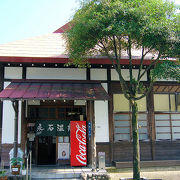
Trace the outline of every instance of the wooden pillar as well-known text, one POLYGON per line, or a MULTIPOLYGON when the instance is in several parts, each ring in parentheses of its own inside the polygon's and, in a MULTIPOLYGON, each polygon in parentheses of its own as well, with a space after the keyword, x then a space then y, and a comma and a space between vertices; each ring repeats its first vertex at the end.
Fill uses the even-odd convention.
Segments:
MULTIPOLYGON (((2 146, 2 140, 1 142, 2 138, 2 128, 3 114, 3 103, 4 102, 0 101, 0 156, 1 158, 2 146)), ((0 93, 4 88, 4 66, 2 65, 0 65, 0 93)))
MULTIPOLYGON (((110 156, 109 159, 110 163, 112 162, 114 158, 113 157, 114 151, 113 146, 114 140, 113 136, 114 138, 114 131, 113 116, 113 100, 109 101, 108 102, 108 106, 109 122, 109 142, 110 140, 109 145, 109 152, 110 156)), ((108 93, 110 97, 113 97, 111 85, 111 69, 109 69, 111 68, 107 69, 107 73, 108 89, 108 93)))
POLYGON ((11 102, 13 103, 12 104, 15 112, 14 123, 14 157, 17 157, 18 143, 18 101, 16 100, 11 102))
MULTIPOLYGON (((4 88, 4 66, 0 65, 0 93, 4 88)), ((3 106, 3 102, 0 101, 0 128, 2 128, 2 118, 3 106)))
POLYGON ((96 145, 95 130, 95 123, 94 108, 94 101, 90 101, 90 114, 91 128, 92 126, 91 131, 91 148, 92 164, 92 171, 96 171, 97 165, 97 160, 96 149, 96 145))
POLYGON ((90 101, 87 101, 86 109, 87 115, 87 124, 88 122, 87 129, 88 127, 87 133, 88 131, 87 136, 87 164, 90 165, 92 164, 91 153, 91 136, 89 135, 89 131, 91 131, 91 127, 90 124, 91 126, 90 115, 90 101))
MULTIPOLYGON (((147 99, 147 103, 148 117, 149 133, 150 141, 151 155, 151 159, 154 160, 155 160, 155 141, 156 137, 155 128, 155 122, 154 107, 154 95, 153 90, 148 94, 147 99)), ((148 81, 150 81, 150 70, 147 74, 148 81)))
POLYGON ((154 109, 154 101, 153 92, 150 92, 147 99, 148 103, 146 104, 148 104, 147 109, 148 107, 148 114, 149 130, 150 139, 151 151, 151 159, 154 160, 155 160, 155 124, 154 109))
MULTIPOLYGON (((4 102, 0 101, 0 157, 1 155, 1 147, 2 147, 1 145, 2 141, 1 143, 2 135, 2 127, 3 113, 3 103, 4 102)), ((4 66, 2 65, 0 65, 0 93, 4 88, 4 66)))
MULTIPOLYGON (((91 134, 92 135, 88 136, 88 163, 91 167, 93 171, 96 171, 97 164, 96 149, 95 132, 95 124, 94 107, 94 101, 87 101, 87 119, 89 124, 90 122, 91 128, 91 134)), ((88 130, 89 132, 89 129, 88 130)))
MULTIPOLYGON (((25 152, 26 145, 27 141, 27 118, 25 117, 26 111, 26 107, 27 101, 22 101, 22 103, 21 108, 22 106, 21 113, 21 149, 25 152)), ((27 73, 27 69, 24 65, 22 68, 22 79, 26 79, 27 73)))
POLYGON ((26 109, 26 103, 28 102, 24 101, 23 100, 21 107, 22 105, 21 116, 21 149, 25 152, 26 143, 27 141, 27 118, 25 117, 26 109))

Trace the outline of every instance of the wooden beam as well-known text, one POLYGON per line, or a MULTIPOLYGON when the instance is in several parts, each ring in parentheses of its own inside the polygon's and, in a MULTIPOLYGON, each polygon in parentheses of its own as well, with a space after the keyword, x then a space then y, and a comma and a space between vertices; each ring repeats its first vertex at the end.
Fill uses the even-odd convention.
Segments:
POLYGON ((22 79, 26 79, 27 71, 26 72, 27 69, 24 65, 22 73, 22 79))
POLYGON ((86 71, 86 80, 90 80, 90 74, 91 76, 90 69, 91 68, 87 68, 86 71))

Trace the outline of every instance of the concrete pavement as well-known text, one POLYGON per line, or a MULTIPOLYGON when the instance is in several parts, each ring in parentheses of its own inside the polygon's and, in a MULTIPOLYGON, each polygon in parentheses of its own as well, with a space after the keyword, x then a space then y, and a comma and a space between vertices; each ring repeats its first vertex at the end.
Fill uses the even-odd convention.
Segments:
MULTIPOLYGON (((148 179, 152 179, 173 180, 180 180, 180 166, 175 166, 173 167, 155 167, 145 168, 141 168, 141 177, 144 177, 148 179)), ((121 178, 132 178, 132 169, 128 168, 116 170, 114 168, 114 170, 109 168, 109 170, 108 171, 111 178, 111 180, 119 180, 121 178)))

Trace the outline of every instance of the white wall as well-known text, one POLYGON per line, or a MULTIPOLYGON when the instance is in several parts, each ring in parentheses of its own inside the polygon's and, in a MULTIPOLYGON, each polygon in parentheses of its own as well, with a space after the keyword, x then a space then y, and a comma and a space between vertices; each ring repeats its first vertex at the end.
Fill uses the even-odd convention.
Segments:
POLYGON ((178 81, 173 79, 167 78, 169 79, 159 79, 155 80, 158 82, 159 81, 167 81, 165 82, 172 81, 176 82, 178 81))
MULTIPOLYGON (((95 101, 95 117, 96 133, 95 131, 96 135, 96 142, 109 142, 109 125, 108 108, 108 101, 95 101)), ((102 83, 102 85, 107 92, 107 83, 102 83)))
POLYGON ((4 75, 6 79, 22 79, 22 67, 5 67, 5 75, 4 75))
MULTIPOLYGON (((66 68, 62 68, 58 69, 54 68, 34 68, 29 67, 31 68, 27 68, 27 79, 61 79, 86 80, 86 69, 82 69, 72 68, 74 69, 66 68)), ((95 101, 95 109, 96 131, 96 141, 99 142, 109 142, 109 132, 108 111, 108 101, 95 101)), ((3 109, 3 122, 2 143, 13 143, 14 139, 14 112, 11 101, 4 101, 3 104, 4 108, 3 109)), ((22 78, 22 67, 12 68, 13 67, 8 67, 6 68, 5 69, 5 78, 14 79, 18 79, 22 78)), ((107 70, 105 69, 91 69, 91 80, 107 80, 107 70)), ((20 101, 19 108, 19 129, 18 140, 20 144, 20 142, 21 136, 20 138, 21 128, 21 103, 20 101)), ((102 83, 102 85, 107 92, 107 83, 102 83)), ((4 87, 5 88, 9 83, 10 82, 5 82, 4 87)))
MULTIPOLYGON (((122 75, 126 81, 129 81, 130 77, 129 76, 129 70, 127 69, 122 69, 122 75)), ((111 80, 117 80, 115 81, 119 80, 119 78, 118 74, 115 69, 112 69, 111 72, 111 80)), ((133 72, 133 76, 137 79, 138 75, 138 70, 137 69, 133 69, 132 74, 133 72)), ((145 73, 145 74, 141 79, 141 81, 147 81, 147 73, 145 73)))
POLYGON ((108 114, 108 101, 95 101, 95 117, 96 133, 95 131, 96 135, 96 142, 109 142, 109 131, 108 114))
POLYGON ((79 80, 86 80, 86 69, 72 68, 27 68, 27 79, 62 79, 79 80))
MULTIPOLYGON (((3 115, 2 132, 2 144, 9 143, 13 143, 14 141, 14 114, 15 116, 14 110, 12 106, 12 105, 11 101, 3 101, 3 115)), ((18 143, 20 143, 21 135, 21 102, 19 102, 19 110, 18 127, 18 143)), ((4 88, 7 87, 8 84, 10 84, 10 82, 5 82, 4 84, 4 88)))
POLYGON ((105 69, 91 69, 90 73, 91 71, 91 80, 107 80, 107 70, 105 69))

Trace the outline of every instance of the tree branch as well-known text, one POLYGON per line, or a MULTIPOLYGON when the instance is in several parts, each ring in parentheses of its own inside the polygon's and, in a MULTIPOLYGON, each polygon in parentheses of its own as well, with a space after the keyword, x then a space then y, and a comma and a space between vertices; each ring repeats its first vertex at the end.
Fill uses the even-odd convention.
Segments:
POLYGON ((139 85, 141 71, 142 69, 144 58, 152 49, 151 47, 148 51, 147 50, 144 54, 144 47, 142 47, 142 53, 140 65, 138 74, 138 78, 137 79, 139 85))
POLYGON ((152 89, 153 85, 153 81, 151 81, 149 86, 146 90, 146 92, 144 92, 142 96, 135 98, 131 98, 135 101, 140 100, 142 98, 148 95, 149 93, 152 89))
POLYGON ((100 43, 102 44, 104 48, 103 48, 106 54, 112 63, 119 76, 121 87, 125 97, 129 100, 130 98, 127 93, 128 87, 126 83, 126 82, 122 76, 120 68, 119 70, 118 67, 114 62, 114 59, 110 56, 107 50, 107 49, 102 41, 100 43))
POLYGON ((157 63, 158 62, 161 55, 161 53, 159 51, 158 57, 148 66, 140 76, 139 79, 141 79, 147 71, 151 69, 151 67, 157 63))
POLYGON ((128 48, 129 62, 129 67, 130 79, 130 83, 132 80, 132 60, 131 47, 131 40, 129 36, 128 37, 128 48))

